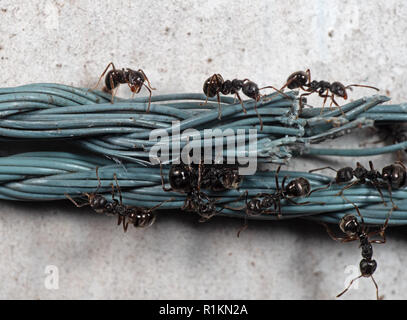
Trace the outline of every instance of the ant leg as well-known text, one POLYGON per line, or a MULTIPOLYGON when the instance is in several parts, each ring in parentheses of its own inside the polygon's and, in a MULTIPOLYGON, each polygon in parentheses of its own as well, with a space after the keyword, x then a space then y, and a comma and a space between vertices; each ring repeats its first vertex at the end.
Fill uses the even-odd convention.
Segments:
POLYGON ((246 196, 245 202, 246 204, 246 214, 244 219, 244 223, 238 231, 237 234, 237 236, 239 239, 241 232, 245 231, 248 227, 248 220, 247 218, 248 214, 247 210, 247 206, 248 200, 247 202, 248 195, 248 191, 245 192, 246 196))
POLYGON ((165 203, 170 202, 175 200, 174 198, 170 198, 172 199, 162 201, 162 202, 155 206, 149 209, 150 213, 151 212, 155 210, 159 207, 165 203))
MULTIPOLYGON (((285 97, 289 99, 291 99, 291 97, 290 97, 280 90, 272 86, 265 86, 267 87, 263 87, 259 89, 259 91, 267 88, 270 88, 276 91, 285 97)), ((273 98, 269 99, 272 100, 272 99, 273 98)))
POLYGON ((238 99, 240 102, 242 106, 243 111, 246 115, 247 114, 247 110, 245 109, 243 101, 240 96, 238 92, 235 93, 235 94, 238 98, 238 99))
POLYGON ((97 193, 101 186, 101 182, 98 172, 99 167, 97 165, 96 167, 96 177, 98 181, 98 185, 96 190, 95 193, 97 193))
POLYGON ((105 69, 99 78, 99 79, 95 87, 94 87, 90 90, 95 90, 99 85, 101 80, 111 65, 114 71, 116 70, 116 69, 113 63, 114 62, 110 62, 105 69))
POLYGON ((123 228, 124 232, 127 232, 129 222, 124 220, 126 219, 124 217, 123 222, 123 228))
POLYGON ((151 90, 147 85, 143 84, 147 89, 149 92, 149 99, 148 106, 146 112, 147 113, 149 113, 151 105, 152 92, 151 90))
POLYGON ((299 100, 299 111, 298 115, 302 115, 301 114, 303 107, 303 97, 305 97, 312 94, 313 93, 315 92, 313 90, 312 92, 304 93, 300 95, 299 100))
POLYGON ((255 102, 254 109, 256 113, 259 120, 260 126, 260 131, 264 130, 263 129, 263 122, 261 117, 258 111, 257 106, 257 100, 255 100, 255 102))
POLYGON ((348 185, 341 189, 341 191, 334 195, 337 196, 342 196, 344 191, 359 183, 359 180, 356 180, 352 182, 348 184, 348 185))
POLYGON ((114 88, 114 84, 111 76, 110 78, 110 84, 112 89, 111 93, 110 91, 112 97, 111 98, 111 103, 114 104, 114 97, 116 96, 118 89, 118 85, 117 88, 114 88))
POLYGON ((315 192, 328 189, 332 186, 333 182, 330 182, 327 186, 315 189, 311 191, 308 195, 309 196, 314 192, 315 192))
POLYGON ((324 205, 327 203, 323 202, 313 202, 309 201, 303 202, 297 202, 289 198, 285 198, 288 202, 293 204, 296 205, 308 205, 313 204, 324 205))
POLYGON ((111 189, 112 187, 111 194, 113 203, 114 202, 116 202, 115 196, 115 192, 114 185, 115 184, 111 183, 111 189))
POLYGON ((379 293, 379 289, 377 284, 375 280, 372 275, 370 276, 376 288, 376 296, 377 300, 380 300, 379 293))
POLYGON ((332 103, 336 104, 334 105, 338 107, 344 117, 346 117, 346 115, 339 104, 335 101, 334 96, 334 94, 332 94, 331 99, 331 103, 332 103))
MULTIPOLYGON (((383 194, 379 186, 379 183, 376 181, 372 181, 372 182, 376 189, 379 193, 383 202, 383 205, 386 206, 387 206, 385 201, 384 198, 383 194)), ((370 170, 373 172, 375 172, 374 166, 372 161, 369 161, 370 170)), ((392 199, 391 191, 391 187, 392 186, 388 185, 389 186, 389 190, 391 201, 393 204, 394 207, 394 203, 392 199)))
POLYGON ((324 108, 328 97, 329 97, 328 92, 329 94, 329 90, 328 88, 325 92, 325 94, 320 94, 319 92, 319 96, 322 97, 324 97, 323 105, 322 108, 324 108))
POLYGON ((328 234, 332 240, 344 243, 354 241, 358 239, 356 236, 346 237, 347 238, 341 237, 337 237, 333 232, 328 226, 326 223, 322 222, 321 223, 325 228, 328 234))
POLYGON ((354 207, 357 212, 357 213, 361 219, 362 224, 364 225, 365 223, 362 215, 358 207, 355 203, 351 202, 351 203, 354 207))
POLYGON ((116 173, 114 173, 114 181, 115 179, 117 189, 119 194, 120 203, 122 206, 122 195, 120 187, 118 181, 116 173))
POLYGON ((388 214, 385 222, 381 228, 380 229, 380 230, 369 233, 368 237, 370 237, 372 235, 379 234, 380 238, 381 237, 383 238, 380 240, 373 240, 369 242, 372 243, 376 243, 381 244, 386 243, 385 231, 387 227, 392 213, 395 209, 394 207, 392 208, 391 208, 388 214))
POLYGON ((89 203, 87 202, 80 204, 79 204, 72 198, 67 194, 65 192, 64 196, 65 194, 66 198, 70 200, 76 207, 80 208, 84 206, 89 205, 89 203))
POLYGON ((202 160, 201 160, 198 166, 198 175, 197 190, 200 191, 201 184, 202 174, 202 160))
POLYGON ((325 169, 329 169, 334 171, 337 172, 337 170, 329 166, 325 167, 324 167, 311 170, 308 172, 311 173, 317 171, 323 170, 325 169))
POLYGON ((138 72, 141 72, 147 82, 149 87, 150 87, 151 90, 156 90, 156 88, 153 88, 148 78, 142 69, 139 69, 138 72))
MULTIPOLYGON (((247 190, 242 194, 241 194, 237 200, 233 201, 234 202, 241 201, 239 200, 243 197, 245 197, 246 204, 240 207, 233 207, 226 205, 225 204, 224 208, 234 210, 244 210, 242 209, 247 208, 247 200, 248 196, 248 192, 247 190)), ((257 198, 257 195, 256 196, 257 198)))
POLYGON ((160 161, 160 172, 162 187, 163 190, 167 192, 168 191, 173 191, 173 189, 171 188, 166 188, 165 186, 163 174, 162 169, 162 164, 160 161))
POLYGON ((219 92, 217 92, 217 96, 218 108, 218 119, 221 120, 222 112, 222 108, 220 102, 220 97, 219 92))
POLYGON ((281 166, 280 164, 275 173, 276 192, 277 191, 279 192, 280 191, 278 177, 281 167, 281 166))
POLYGON ((353 282, 361 278, 363 276, 361 275, 351 281, 347 288, 335 297, 339 298, 340 297, 349 290, 350 287, 352 286, 353 282))

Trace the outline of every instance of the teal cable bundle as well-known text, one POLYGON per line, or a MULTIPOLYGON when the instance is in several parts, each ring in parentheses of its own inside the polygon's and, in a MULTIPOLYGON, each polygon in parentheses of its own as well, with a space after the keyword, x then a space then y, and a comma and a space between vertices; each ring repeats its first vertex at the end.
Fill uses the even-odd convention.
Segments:
MULTIPOLYGON (((239 130, 257 129, 257 156, 259 162, 285 163, 293 156, 301 154, 333 155, 346 156, 355 154, 355 150, 320 149, 311 146, 325 140, 337 138, 355 129, 374 126, 375 121, 404 121, 406 105, 381 105, 390 99, 382 95, 359 99, 335 109, 305 108, 298 117, 298 102, 295 98, 296 92, 289 92, 284 96, 278 93, 267 96, 258 103, 258 109, 265 125, 263 131, 259 131, 259 122, 254 109, 255 102, 251 100, 244 102, 248 113, 243 114, 240 103, 229 97, 221 96, 222 120, 217 119, 217 102, 210 98, 208 105, 203 105, 206 98, 204 94, 175 94, 152 96, 151 113, 145 113, 148 103, 148 98, 125 99, 115 98, 115 104, 110 103, 111 96, 107 93, 57 84, 32 84, 19 87, 0 89, 0 139, 5 140, 68 140, 91 152, 130 162, 135 162, 147 165, 149 158, 149 152, 154 143, 148 139, 153 130, 160 129, 169 134, 169 139, 175 127, 181 131, 193 128, 199 130, 202 141, 204 129, 239 130), (174 127, 174 121, 180 121, 174 127)), ((376 148, 356 151, 360 155, 380 154, 405 149, 407 144, 403 143, 383 148, 376 148)), ((250 154, 247 148, 239 150, 244 157, 250 154)), ((181 149, 187 142, 181 141, 181 149)))
MULTIPOLYGON (((123 196, 123 203, 126 205, 150 208, 166 200, 173 200, 162 204, 158 209, 160 213, 165 213, 172 209, 179 209, 183 205, 186 196, 180 193, 172 192, 167 192, 162 189, 160 167, 147 167, 133 163, 123 164, 117 164, 110 160, 94 156, 88 156, 63 152, 31 152, 0 158, 0 199, 16 201, 46 201, 67 199, 66 194, 74 198, 83 197, 83 192, 91 193, 97 191, 96 166, 101 182, 101 186, 98 192, 104 195, 106 199, 110 200, 114 174, 116 174, 123 196)), ((329 189, 317 191, 306 198, 297 198, 296 202, 311 201, 310 205, 294 205, 282 200, 282 219, 302 218, 331 223, 337 223, 342 216, 348 213, 355 213, 352 201, 360 208, 366 222, 370 224, 382 224, 386 218, 390 208, 383 205, 381 197, 374 187, 367 185, 357 185, 343 192, 348 202, 339 196, 335 196, 343 187, 343 185, 333 185, 329 189)), ((207 192, 209 196, 217 199, 217 205, 219 210, 225 206, 238 207, 244 205, 244 199, 239 199, 247 189, 250 198, 259 193, 274 193, 276 189, 275 180, 275 171, 269 172, 258 172, 252 176, 245 176, 239 190, 230 190, 223 192, 207 192)), ((389 225, 402 225, 407 224, 407 187, 399 190, 392 190, 392 197, 398 209, 393 212, 389 225)), ((279 184, 284 177, 293 178, 303 177, 308 179, 313 189, 326 186, 334 178, 322 175, 300 172, 281 171, 279 175, 279 184)), ((268 220, 278 220, 277 213, 254 216, 248 216, 244 210, 238 210, 224 209, 220 215, 239 218, 246 218, 268 220)), ((390 203, 389 195, 383 190, 385 203, 390 203)), ((167 182, 168 166, 163 169, 163 175, 167 182)))

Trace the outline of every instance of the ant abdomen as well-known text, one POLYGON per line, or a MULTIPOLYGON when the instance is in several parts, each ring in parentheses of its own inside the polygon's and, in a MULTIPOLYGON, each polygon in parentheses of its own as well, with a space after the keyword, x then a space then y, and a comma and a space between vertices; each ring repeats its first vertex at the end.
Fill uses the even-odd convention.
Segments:
POLYGON ((308 180, 302 177, 293 180, 288 183, 285 191, 288 197, 299 197, 306 196, 310 193, 311 189, 311 186, 308 180))
POLYGON ((377 267, 377 262, 374 260, 362 259, 360 263, 360 267, 361 275, 364 277, 371 277, 375 271, 377 267))
POLYGON ((204 82, 203 89, 204 94, 208 97, 215 97, 221 89, 224 82, 223 77, 219 74, 215 74, 209 78, 204 82))
POLYGON ((124 73, 122 72, 118 72, 115 70, 110 70, 107 74, 105 78, 105 86, 103 89, 104 92, 108 92, 109 93, 121 83, 123 83, 125 82, 124 73))
POLYGON ((194 180, 193 174, 190 168, 183 164, 179 164, 181 165, 175 165, 171 166, 169 173, 169 182, 171 187, 174 191, 183 193, 187 193, 193 190, 194 186, 194 180))
POLYGON ((308 83, 309 79, 309 78, 306 72, 302 71, 297 71, 290 75, 287 80, 287 87, 290 89, 296 89, 306 85, 308 83))

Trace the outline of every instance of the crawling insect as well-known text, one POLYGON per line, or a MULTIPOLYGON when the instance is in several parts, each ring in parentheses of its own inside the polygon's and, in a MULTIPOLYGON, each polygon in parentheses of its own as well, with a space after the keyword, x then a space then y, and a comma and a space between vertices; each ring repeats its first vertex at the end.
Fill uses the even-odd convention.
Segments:
POLYGON ((285 96, 289 98, 289 97, 281 92, 276 88, 272 86, 267 86, 260 89, 257 84, 252 81, 248 79, 238 80, 240 79, 228 80, 224 80, 220 74, 214 74, 205 81, 203 87, 203 91, 206 96, 205 105, 208 101, 208 98, 211 98, 217 96, 218 106, 218 119, 221 119, 222 114, 220 100, 220 93, 225 94, 223 95, 233 94, 237 97, 240 102, 242 106, 243 111, 246 115, 247 111, 242 100, 239 94, 239 91, 242 90, 243 94, 255 101, 254 109, 256 113, 259 120, 260 126, 260 130, 263 131, 263 122, 261 117, 257 109, 257 103, 263 95, 260 94, 260 90, 271 88, 281 93, 285 96))
POLYGON ((119 194, 119 202, 115 197, 114 185, 112 183, 112 199, 115 204, 115 213, 118 217, 118 225, 122 224, 124 232, 126 232, 128 228, 129 223, 133 225, 136 228, 145 228, 149 227, 154 223, 156 219, 156 214, 153 212, 163 204, 174 200, 172 198, 168 200, 163 201, 155 206, 151 208, 147 208, 132 206, 123 205, 121 190, 118 182, 116 174, 114 174, 114 178, 116 185, 117 190, 119 194))
POLYGON ((350 188, 354 185, 359 184, 367 184, 369 181, 376 189, 380 195, 384 205, 386 206, 383 194, 380 188, 382 186, 381 181, 382 175, 374 167, 372 161, 369 161, 370 170, 366 169, 361 163, 357 162, 356 168, 354 169, 351 167, 345 167, 337 170, 329 166, 321 168, 314 169, 309 171, 310 173, 315 172, 320 170, 329 169, 337 172, 335 180, 331 182, 325 187, 315 189, 311 193, 322 190, 329 189, 333 183, 340 184, 345 182, 349 182, 337 195, 342 195, 345 190, 350 188), (354 177, 357 180, 353 180, 354 177))
POLYGON ((293 198, 306 197, 310 194, 311 188, 310 182, 305 178, 301 177, 291 180, 286 186, 285 183, 288 177, 284 177, 280 188, 278 177, 281 167, 280 165, 276 172, 275 177, 276 191, 273 193, 260 193, 258 194, 248 201, 248 190, 243 195, 245 198, 245 205, 238 208, 227 206, 225 207, 234 210, 240 210, 245 209, 248 216, 276 213, 279 219, 282 217, 281 210, 281 200, 287 200, 289 203, 297 205, 307 205, 312 203, 310 202, 305 202, 299 203, 293 200, 293 198))
POLYGON ((96 191, 91 193, 83 193, 82 195, 87 197, 87 201, 80 204, 78 203, 67 194, 64 195, 78 208, 89 205, 95 212, 101 214, 114 215, 116 211, 116 203, 112 203, 107 200, 103 195, 98 193, 101 186, 101 181, 99 177, 98 171, 98 167, 96 167, 96 177, 98 181, 98 185, 96 191))
POLYGON ((213 171, 201 163, 197 166, 183 164, 172 165, 169 171, 168 178, 169 178, 170 188, 166 188, 162 171, 162 164, 160 167, 162 187, 164 191, 173 191, 186 194, 186 198, 184 204, 181 209, 190 212, 196 212, 201 217, 201 221, 206 221, 223 210, 223 208, 217 211, 216 200, 211 199, 207 194, 201 191, 201 186, 214 191, 220 191, 233 188, 237 188, 240 183, 241 179, 233 170, 223 176, 220 175, 216 176, 217 170, 213 171))
POLYGON ((290 89, 300 89, 306 92, 300 95, 299 101, 300 105, 300 114, 302 110, 303 98, 314 93, 318 93, 320 97, 324 98, 323 106, 321 110, 321 115, 323 112, 324 106, 328 98, 331 100, 331 108, 333 103, 338 107, 339 107, 342 113, 344 114, 338 103, 336 102, 335 97, 339 97, 347 100, 348 97, 347 90, 352 90, 352 87, 363 87, 373 89, 379 91, 378 88, 366 85, 354 84, 348 85, 346 86, 339 82, 335 82, 319 81, 315 80, 311 81, 311 74, 309 68, 305 71, 298 71, 291 74, 288 78, 286 82, 280 90, 281 92, 287 87, 290 89))
POLYGON ((148 106, 146 112, 148 113, 150 110, 152 94, 152 90, 156 90, 151 85, 146 75, 142 69, 134 70, 128 68, 116 69, 112 61, 107 66, 102 74, 99 79, 97 85, 94 87, 97 88, 102 78, 106 73, 105 81, 105 85, 103 89, 104 92, 109 92, 112 96, 111 101, 113 104, 115 93, 116 95, 117 90, 113 91, 121 84, 127 84, 133 94, 139 93, 143 85, 149 92, 149 99, 148 106), (106 74, 107 70, 111 67, 113 68, 106 74), (144 83, 147 82, 147 85, 144 83))
POLYGON ((347 288, 336 296, 339 297, 346 293, 356 280, 362 277, 371 278, 376 288, 376 297, 379 301, 379 289, 373 275, 377 267, 377 262, 372 258, 373 254, 373 250, 372 243, 377 243, 381 244, 386 242, 385 233, 391 214, 395 208, 391 209, 388 214, 384 225, 378 230, 370 232, 368 230, 358 207, 353 203, 352 203, 356 210, 361 220, 361 224, 354 215, 350 214, 345 215, 340 221, 339 226, 343 233, 347 236, 343 238, 337 238, 325 223, 323 223, 329 235, 333 240, 343 242, 343 243, 352 241, 359 240, 362 253, 362 259, 360 262, 360 275, 351 281, 347 288), (370 240, 373 235, 378 235, 382 238, 378 240, 370 240))

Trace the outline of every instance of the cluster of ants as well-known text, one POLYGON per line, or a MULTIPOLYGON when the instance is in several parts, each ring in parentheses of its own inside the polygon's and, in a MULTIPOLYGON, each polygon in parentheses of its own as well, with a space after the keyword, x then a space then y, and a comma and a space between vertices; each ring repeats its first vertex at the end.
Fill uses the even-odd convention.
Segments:
MULTIPOLYGON (((283 93, 285 88, 294 89, 300 89, 304 92, 299 97, 300 115, 303 105, 303 98, 317 92, 318 96, 324 99, 323 108, 328 98, 331 100, 330 108, 334 105, 340 108, 339 104, 336 102, 335 97, 339 97, 346 100, 348 97, 347 90, 353 87, 361 87, 370 88, 379 91, 376 87, 358 84, 352 84, 346 86, 339 82, 334 82, 311 80, 311 73, 309 69, 305 71, 298 71, 291 74, 284 85, 279 89, 271 85, 260 88, 256 83, 246 78, 242 80, 238 79, 226 80, 219 74, 214 74, 205 81, 203 87, 203 92, 207 98, 204 105, 208 103, 208 98, 212 98, 217 97, 218 107, 218 118, 221 119, 221 115, 220 92, 224 95, 232 94, 240 101, 244 114, 248 113, 239 94, 240 90, 246 96, 255 101, 254 108, 260 123, 260 130, 263 131, 263 121, 257 109, 257 104, 264 95, 260 95, 260 91, 269 88, 274 90, 290 100, 290 97, 283 93)), ((149 97, 148 106, 146 112, 150 111, 152 91, 156 89, 152 87, 146 75, 142 69, 134 70, 128 68, 116 69, 112 61, 106 67, 94 89, 97 88, 105 73, 105 85, 102 90, 112 95, 111 102, 113 103, 117 89, 120 84, 127 84, 134 95, 139 93, 143 85, 149 92, 149 97), (112 70, 108 71, 111 66, 112 70)))
MULTIPOLYGON (((227 205, 223 206, 204 189, 213 193, 229 190, 238 190, 242 186, 243 176, 239 175, 237 165, 197 164, 172 164, 168 173, 169 188, 165 186, 165 180, 161 165, 160 169, 162 189, 167 192, 184 193, 185 200, 181 210, 198 213, 202 221, 206 221, 226 209, 243 211, 249 216, 275 214, 278 218, 282 218, 282 201, 295 205, 325 204, 326 203, 299 202, 293 199, 309 197, 312 193, 330 188, 334 184, 346 184, 337 195, 349 202, 342 193, 355 185, 363 184, 372 186, 378 191, 386 207, 382 189, 387 190, 392 206, 385 222, 379 229, 370 232, 357 205, 352 203, 358 215, 346 214, 340 221, 339 226, 346 237, 336 237, 326 224, 324 225, 328 233, 334 240, 344 242, 359 241, 362 252, 362 259, 360 263, 360 276, 353 280, 345 290, 340 293, 338 297, 344 294, 356 280, 362 277, 370 277, 376 288, 376 295, 379 300, 378 286, 373 276, 378 264, 373 258, 373 243, 386 243, 385 233, 391 214, 398 207, 393 203, 392 190, 407 186, 407 167, 400 161, 383 168, 381 172, 376 170, 370 160, 368 169, 358 162, 355 168, 347 167, 337 170, 331 167, 327 167, 311 170, 310 172, 326 169, 330 169, 336 172, 336 176, 327 186, 311 190, 311 183, 304 176, 293 179, 286 184, 288 176, 284 177, 280 186, 279 179, 280 165, 275 174, 275 188, 273 192, 256 194, 249 199, 249 191, 245 191, 236 201, 240 201, 244 198, 244 205, 237 207, 227 205), (371 239, 378 234, 381 239, 371 239)), ((259 119, 261 131, 264 124, 257 109, 257 104, 264 96, 259 92, 269 87, 287 98, 284 89, 300 89, 304 92, 299 97, 300 115, 305 97, 315 93, 324 100, 323 108, 329 98, 331 105, 341 108, 334 98, 339 97, 346 100, 352 87, 364 87, 379 90, 375 87, 357 84, 345 85, 339 82, 332 82, 312 80, 310 70, 295 72, 289 76, 285 84, 279 89, 273 86, 259 87, 256 83, 248 79, 224 80, 220 74, 215 74, 204 81, 203 90, 207 103, 209 98, 217 97, 218 107, 218 118, 221 119, 221 103, 220 94, 226 95, 233 94, 240 101, 244 113, 248 113, 239 92, 255 101, 254 109, 259 119)), ((126 231, 129 223, 139 228, 151 226, 156 218, 154 211, 164 203, 174 199, 166 200, 151 208, 145 208, 123 205, 121 191, 115 174, 114 178, 119 199, 115 199, 115 188, 112 182, 112 202, 108 201, 103 195, 98 193, 101 184, 96 168, 96 175, 99 182, 97 190, 92 193, 83 193, 87 200, 85 203, 79 204, 68 195, 65 195, 78 207, 89 205, 97 212, 117 216, 119 225, 126 231)), ((109 63, 99 79, 97 86, 106 73, 104 91, 112 94, 112 104, 119 84, 127 84, 133 93, 140 92, 142 85, 146 87, 150 94, 146 112, 150 111, 153 88, 143 70, 116 69, 113 63, 109 63), (106 74, 110 67, 113 69, 106 74)), ((398 133, 399 140, 404 142, 407 138, 398 133)), ((394 128, 385 128, 394 133, 394 128)))
MULTIPOLYGON (((242 197, 246 198, 242 207, 222 206, 204 190, 215 192, 230 190, 237 190, 242 186, 243 176, 239 175, 239 169, 238 165, 216 164, 207 165, 203 163, 195 164, 172 164, 168 172, 168 180, 170 187, 166 187, 162 166, 160 166, 161 183, 163 191, 185 194, 185 200, 181 209, 188 212, 196 212, 201 218, 201 222, 206 221, 219 213, 226 208, 239 211, 244 210, 247 216, 275 214, 278 218, 282 217, 282 201, 295 205, 326 204, 322 202, 318 203, 308 201, 300 202, 293 200, 297 198, 307 198, 314 192, 329 188, 333 184, 346 184, 337 195, 348 201, 343 195, 344 191, 355 185, 362 184, 371 185, 377 189, 386 206, 381 188, 387 190, 393 205, 383 226, 376 230, 369 232, 358 207, 352 203, 355 208, 360 219, 360 222, 355 214, 347 214, 341 219, 339 226, 346 236, 341 238, 335 236, 327 225, 323 223, 329 235, 336 241, 347 242, 359 240, 362 251, 362 259, 360 263, 360 276, 353 280, 345 290, 338 295, 338 298, 347 291, 355 280, 362 277, 370 277, 375 285, 377 298, 379 298, 378 286, 372 275, 377 267, 377 262, 372 259, 373 253, 372 243, 386 243, 385 233, 391 214, 397 207, 393 202, 391 194, 393 190, 401 188, 407 185, 407 167, 401 162, 396 162, 383 168, 381 172, 377 171, 370 160, 368 169, 358 162, 355 168, 345 167, 338 170, 331 167, 318 168, 309 172, 314 172, 318 170, 329 169, 336 171, 336 177, 325 187, 312 190, 310 182, 305 177, 298 177, 286 183, 288 177, 285 175, 280 186, 279 177, 281 166, 275 171, 275 191, 268 193, 258 193, 249 200, 249 194, 247 190, 235 201, 241 201, 242 197), (381 239, 370 239, 375 235, 379 235, 381 239)), ((98 193, 101 183, 96 167, 96 175, 99 185, 94 193, 83 193, 87 200, 80 204, 66 194, 66 197, 72 201, 77 208, 88 205, 96 212, 118 217, 118 225, 122 224, 124 231, 127 231, 128 225, 132 224, 137 228, 143 228, 151 226, 156 220, 155 210, 165 203, 175 199, 166 200, 151 208, 123 205, 122 196, 116 173, 113 177, 116 184, 111 183, 111 195, 112 201, 108 201, 102 194, 98 193), (115 184, 120 200, 115 199, 115 184)))

